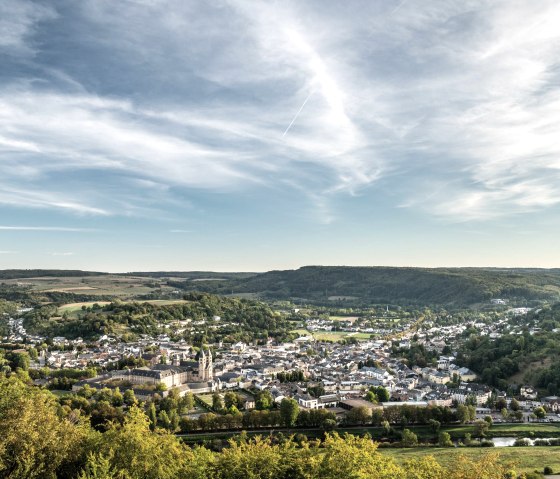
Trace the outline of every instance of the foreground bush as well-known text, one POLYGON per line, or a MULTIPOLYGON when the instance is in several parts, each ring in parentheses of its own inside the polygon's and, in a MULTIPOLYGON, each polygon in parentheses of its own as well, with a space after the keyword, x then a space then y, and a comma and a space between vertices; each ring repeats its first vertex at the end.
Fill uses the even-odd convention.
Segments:
POLYGON ((213 452, 203 447, 189 448, 170 433, 159 429, 151 431, 149 419, 141 408, 132 405, 121 424, 117 422, 108 425, 104 434, 92 429, 87 418, 80 417, 76 410, 60 409, 51 393, 26 385, 17 379, 0 377, 0 477, 14 479, 184 479, 454 479, 503 479, 516 477, 514 472, 499 463, 497 454, 487 454, 476 462, 460 456, 448 469, 431 457, 413 460, 400 465, 390 458, 379 453, 377 444, 367 437, 362 438, 349 435, 327 434, 323 442, 294 441, 290 438, 277 442, 259 437, 249 440, 242 434, 221 452, 213 452))

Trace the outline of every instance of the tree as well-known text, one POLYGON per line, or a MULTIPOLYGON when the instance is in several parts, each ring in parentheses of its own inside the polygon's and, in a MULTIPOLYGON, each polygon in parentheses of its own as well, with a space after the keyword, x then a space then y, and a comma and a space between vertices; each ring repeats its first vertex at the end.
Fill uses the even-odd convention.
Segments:
POLYGON ((158 422, 162 427, 166 429, 170 429, 171 422, 169 417, 166 411, 165 410, 161 410, 158 415, 158 422))
POLYGON ((217 412, 221 411, 224 407, 223 402, 221 396, 218 392, 214 392, 212 396, 212 409, 217 412))
POLYGON ((431 430, 435 433, 437 433, 439 430, 441 426, 441 422, 433 419, 430 419, 428 422, 429 425, 431 430))
POLYGON ((274 399, 271 394, 269 390, 264 390, 258 392, 255 397, 255 401, 256 409, 259 410, 270 409, 274 403, 274 399))
POLYGON ((183 396, 181 403, 182 409, 183 409, 187 412, 191 411, 194 407, 194 398, 193 393, 189 392, 183 396))
POLYGON ((408 429, 404 429, 402 435, 401 443, 403 447, 413 447, 417 445, 418 443, 418 439, 416 434, 408 429))
POLYGON ((0 477, 8 477, 12 479, 48 479, 60 476, 65 468, 80 461, 89 443, 90 433, 79 417, 74 414, 66 418, 58 417, 55 397, 50 392, 25 385, 15 377, 5 378, 0 377, 0 477))
POLYGON ((153 402, 149 404, 148 412, 148 416, 150 423, 150 427, 153 432, 157 426, 157 415, 155 406, 153 402))
POLYGON ((470 419, 470 415, 467 406, 463 405, 464 404, 459 404, 457 408, 457 418, 460 423, 463 424, 469 421, 470 419))
POLYGON ((154 433, 150 432, 150 421, 140 408, 133 406, 129 411, 123 425, 114 424, 109 430, 102 435, 99 453, 102 457, 110 457, 111 467, 118 471, 126 471, 126 479, 174 479, 178 477, 189 477, 186 472, 189 462, 193 457, 194 452, 185 447, 171 433, 159 429, 154 433))
POLYGON ((478 420, 475 424, 475 435, 480 438, 486 437, 486 435, 490 427, 490 424, 486 421, 482 420, 478 420))
POLYGON ((118 387, 116 388, 115 388, 113 392, 111 401, 113 406, 122 406, 124 401, 124 398, 118 387))
POLYGON ((104 457, 99 454, 89 454, 85 467, 78 477, 78 479, 126 479, 126 473, 122 472, 118 472, 111 466, 112 450, 110 456, 104 457))
POLYGON ((346 419, 349 424, 357 424, 361 425, 369 423, 371 418, 371 411, 368 407, 364 406, 353 407, 350 411, 348 411, 346 415, 346 419))
POLYGON ((536 407, 533 412, 535 416, 539 419, 542 419, 546 416, 546 412, 544 408, 542 407, 536 407))
POLYGON ((288 427, 293 427, 296 423, 299 411, 299 406, 297 402, 293 399, 284 398, 281 402, 280 407, 280 412, 282 424, 288 427))
POLYGON ((370 389, 371 392, 375 394, 376 397, 379 402, 385 402, 389 401, 390 397, 390 394, 388 390, 382 386, 372 386, 370 389))
POLYGON ((499 411, 500 411, 505 408, 507 408, 507 402, 505 398, 501 397, 496 401, 495 405, 495 409, 499 411))
POLYGON ((317 458, 319 462, 315 463, 312 458, 307 462, 311 465, 309 475, 300 477, 327 479, 358 478, 400 479, 406 477, 410 477, 402 467, 397 465, 393 460, 377 451, 377 445, 373 443, 370 437, 361 437, 350 435, 346 435, 342 437, 335 433, 327 434, 323 444, 324 453, 317 458))
POLYGON ((438 446, 443 447, 452 447, 453 443, 451 439, 450 434, 444 431, 439 434, 438 441, 438 446))
POLYGON ((179 428, 180 417, 179 416, 176 409, 173 409, 169 414, 169 419, 170 421, 169 428, 171 432, 176 432, 179 428))
POLYGON ((225 407, 230 411, 232 407, 236 407, 238 409, 242 406, 242 402, 241 397, 237 393, 230 391, 226 392, 226 393, 224 397, 224 401, 225 407))
POLYGON ((388 435, 390 434, 392 429, 390 424, 389 421, 385 420, 381 423, 381 425, 383 428, 386 435, 388 435))
POLYGON ((366 394, 365 399, 370 402, 373 403, 378 403, 378 399, 376 395, 376 394, 371 391, 368 391, 366 394))
POLYGON ((518 401, 514 398, 513 398, 510 403, 510 409, 513 411, 519 411, 520 409, 520 405, 518 401))
POLYGON ((28 370, 30 365, 30 358, 28 352, 19 352, 15 353, 11 353, 9 358, 11 362, 12 369, 17 369, 28 370))
POLYGON ((138 402, 132 389, 126 389, 123 395, 123 400, 125 404, 129 406, 136 405, 138 402))

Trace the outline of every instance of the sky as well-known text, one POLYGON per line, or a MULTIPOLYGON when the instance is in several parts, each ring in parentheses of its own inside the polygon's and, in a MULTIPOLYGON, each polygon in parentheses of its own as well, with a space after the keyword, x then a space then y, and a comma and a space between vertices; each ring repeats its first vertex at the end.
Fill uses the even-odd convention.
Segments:
POLYGON ((305 265, 490 266, 560 267, 560 3, 556 0, 365 0, 337 1, 51 0, 0 0, 0 268, 71 268, 115 272, 161 270, 259 271, 296 268, 305 265))

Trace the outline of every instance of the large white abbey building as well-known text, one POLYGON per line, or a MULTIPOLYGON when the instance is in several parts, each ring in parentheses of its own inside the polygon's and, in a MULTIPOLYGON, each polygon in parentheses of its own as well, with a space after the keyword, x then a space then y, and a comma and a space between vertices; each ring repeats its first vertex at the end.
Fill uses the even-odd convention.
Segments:
POLYGON ((112 378, 130 382, 137 385, 146 384, 155 385, 161 383, 165 384, 168 388, 179 387, 185 392, 191 389, 201 390, 202 389, 208 389, 213 391, 216 387, 213 381, 213 361, 211 351, 202 348, 199 353, 197 361, 193 361, 183 360, 180 356, 172 357, 172 364, 157 364, 150 367, 137 368, 128 370, 115 371, 111 373, 112 378))

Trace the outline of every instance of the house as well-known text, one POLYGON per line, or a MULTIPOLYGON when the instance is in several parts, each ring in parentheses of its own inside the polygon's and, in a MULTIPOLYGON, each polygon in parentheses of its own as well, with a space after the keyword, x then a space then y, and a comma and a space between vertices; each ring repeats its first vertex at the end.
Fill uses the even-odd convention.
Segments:
POLYGON ((560 412, 560 397, 556 396, 550 396, 542 398, 542 401, 547 410, 553 412, 557 413, 560 412))
POLYGON ((527 385, 520 387, 520 396, 525 399, 529 399, 533 400, 537 399, 538 394, 536 390, 532 387, 528 385, 527 385))
POLYGON ((300 406, 301 406, 308 409, 318 409, 319 403, 318 397, 317 399, 313 397, 308 394, 304 394, 300 395, 296 395, 295 398, 300 406))

